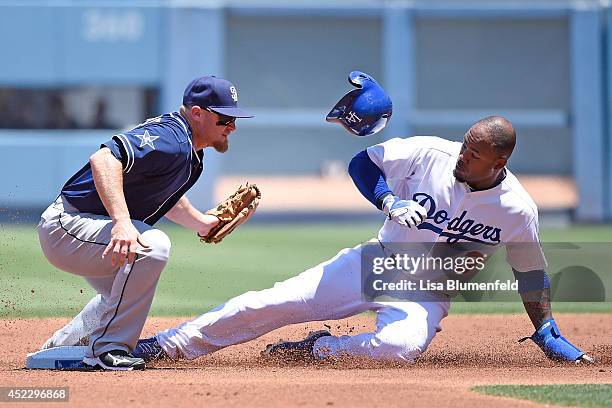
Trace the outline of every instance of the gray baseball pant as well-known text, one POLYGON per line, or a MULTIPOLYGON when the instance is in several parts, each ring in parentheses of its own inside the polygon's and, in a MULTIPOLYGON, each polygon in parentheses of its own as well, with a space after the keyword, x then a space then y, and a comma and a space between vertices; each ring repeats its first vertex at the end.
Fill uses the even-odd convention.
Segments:
POLYGON ((89 336, 89 341, 86 357, 96 357, 107 351, 116 350, 133 351, 142 330, 152 302, 159 277, 168 260, 171 246, 170 241, 166 234, 140 221, 131 220, 149 248, 139 247, 135 262, 117 268, 111 264, 111 255, 102 259, 102 254, 110 241, 113 224, 110 217, 81 212, 60 196, 42 215, 38 228, 39 237, 42 249, 49 262, 57 268, 76 275, 82 276, 99 294, 87 304, 81 313, 66 326, 58 331, 44 345, 74 345, 76 340, 89 336))

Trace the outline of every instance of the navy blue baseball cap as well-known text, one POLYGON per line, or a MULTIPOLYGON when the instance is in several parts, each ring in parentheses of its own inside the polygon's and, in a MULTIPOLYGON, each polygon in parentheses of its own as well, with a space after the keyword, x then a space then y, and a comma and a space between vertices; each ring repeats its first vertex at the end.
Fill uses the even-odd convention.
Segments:
POLYGON ((238 96, 236 88, 230 81, 212 76, 204 76, 192 80, 185 89, 183 97, 183 105, 188 106, 198 106, 202 108, 208 108, 217 113, 228 116, 238 118, 251 118, 255 116, 237 107, 238 96))

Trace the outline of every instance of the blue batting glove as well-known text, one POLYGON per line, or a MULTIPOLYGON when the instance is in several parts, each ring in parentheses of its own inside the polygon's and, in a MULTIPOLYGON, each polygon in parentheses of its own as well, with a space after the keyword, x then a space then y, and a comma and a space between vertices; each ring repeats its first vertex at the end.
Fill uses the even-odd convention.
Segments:
POLYGON ((529 339, 533 340, 550 359, 557 360, 561 360, 579 362, 577 361, 585 360, 593 363, 593 359, 587 355, 581 350, 569 342, 566 338, 561 335, 554 319, 551 319, 544 322, 532 336, 520 339, 519 342, 529 339))
POLYGON ((412 227, 418 225, 427 218, 427 210, 422 206, 416 202, 411 200, 405 200, 393 195, 387 195, 383 200, 383 204, 382 208, 384 213, 392 220, 403 226, 412 227))

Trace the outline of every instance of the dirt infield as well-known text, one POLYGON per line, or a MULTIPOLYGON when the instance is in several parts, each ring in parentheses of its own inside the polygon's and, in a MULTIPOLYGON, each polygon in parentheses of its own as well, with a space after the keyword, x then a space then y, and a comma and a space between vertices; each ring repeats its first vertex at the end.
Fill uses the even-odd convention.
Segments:
MULTIPOLYGON (((300 338, 310 330, 323 328, 324 323, 312 323, 287 327, 245 344, 229 348, 212 355, 192 361, 159 363, 142 372, 117 373, 105 372, 60 372, 27 370, 23 369, 26 353, 34 350, 67 319, 23 320, 1 320, 0 386, 24 386, 70 387, 70 401, 72 405, 93 407, 114 405, 147 406, 255 406, 278 407, 284 406, 453 407, 459 406, 496 407, 538 406, 534 403, 476 394, 467 390, 474 384, 612 383, 612 314, 562 314, 556 319, 565 336, 582 347, 599 361, 594 365, 581 366, 549 362, 532 342, 517 344, 516 339, 531 332, 527 317, 522 315, 465 315, 451 316, 442 322, 443 331, 436 336, 429 349, 415 365, 369 365, 363 362, 302 364, 280 364, 262 360, 258 355, 267 343, 283 338, 300 338)), ((373 316, 359 316, 347 320, 327 322, 334 334, 356 333, 373 329, 373 316)), ((175 324, 184 319, 155 318, 148 321, 145 335, 175 324)))

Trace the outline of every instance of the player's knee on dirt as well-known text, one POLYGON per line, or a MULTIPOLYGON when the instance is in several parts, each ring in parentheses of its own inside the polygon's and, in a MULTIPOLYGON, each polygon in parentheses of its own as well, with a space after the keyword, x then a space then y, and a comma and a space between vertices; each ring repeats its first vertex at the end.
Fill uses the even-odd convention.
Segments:
POLYGON ((378 358, 402 362, 413 362, 425 351, 431 340, 428 334, 428 328, 426 324, 418 324, 421 322, 413 322, 409 325, 403 320, 400 324, 393 324, 385 326, 382 330, 375 334, 372 343, 379 346, 375 348, 380 355, 378 358))
POLYGON ((424 341, 418 341, 417 339, 405 338, 397 338, 393 339, 379 339, 379 345, 374 350, 374 358, 378 360, 384 360, 413 363, 426 349, 426 345, 424 341))
POLYGON ((139 251, 147 257, 155 259, 163 262, 167 262, 170 254, 171 244, 169 237, 163 232, 157 229, 151 229, 142 233, 141 236, 142 239, 150 248, 144 248, 139 251))

